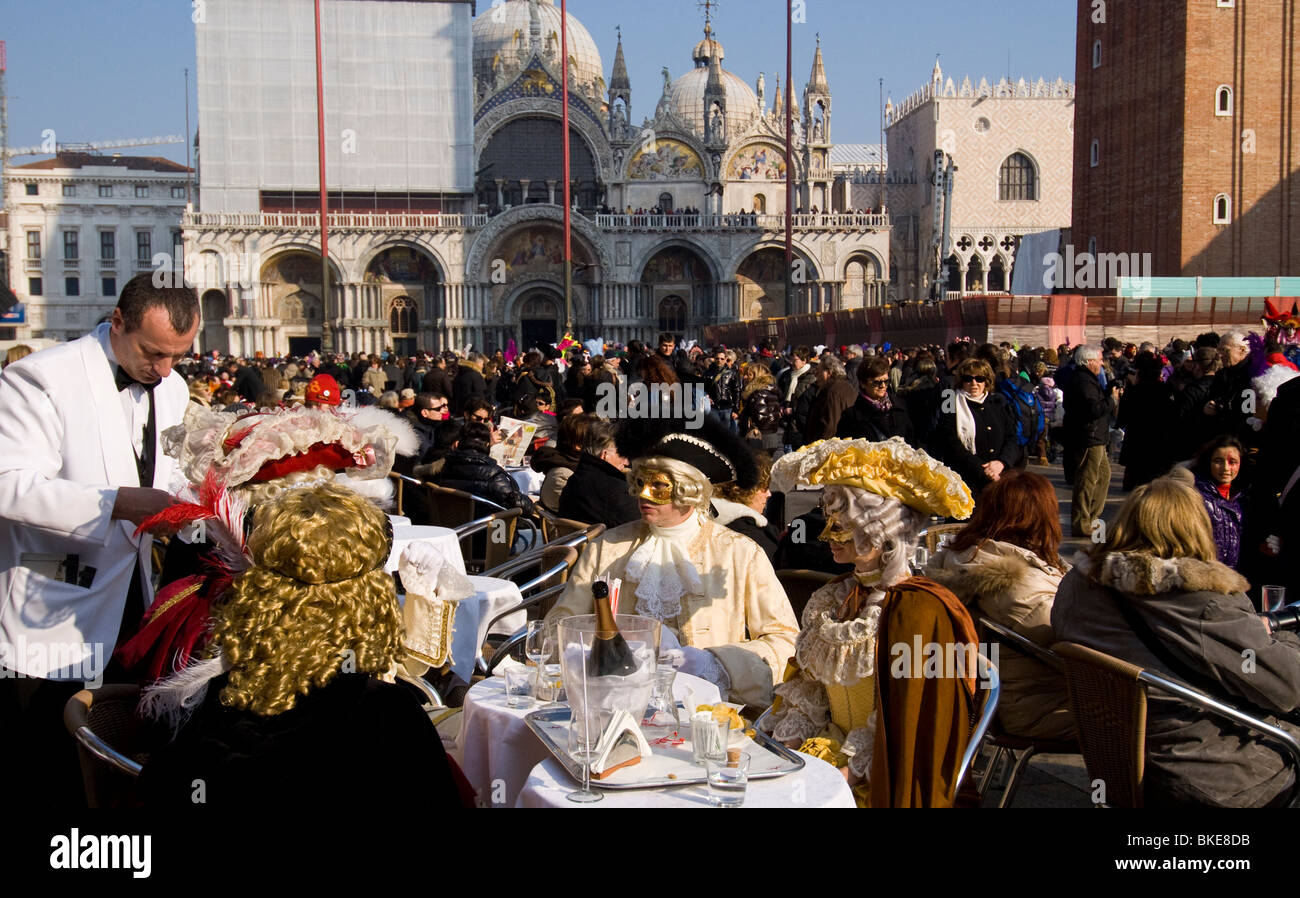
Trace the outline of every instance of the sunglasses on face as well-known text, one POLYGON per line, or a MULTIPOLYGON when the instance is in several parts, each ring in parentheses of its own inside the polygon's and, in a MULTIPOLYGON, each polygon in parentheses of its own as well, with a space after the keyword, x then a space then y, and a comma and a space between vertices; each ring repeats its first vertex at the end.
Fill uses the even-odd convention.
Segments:
POLYGON ((490 416, 471 415, 471 419, 475 421, 487 424, 491 424, 492 420, 490 416))
POLYGON ((874 379, 869 381, 869 384, 873 386, 886 386, 889 382, 889 377, 881 377, 883 378, 874 379))
POLYGON ((974 383, 987 384, 987 378, 980 375, 963 375, 961 379, 962 384, 974 383))
POLYGON ((436 411, 443 411, 448 408, 448 404, 444 403, 439 405, 431 405, 429 410, 436 411))

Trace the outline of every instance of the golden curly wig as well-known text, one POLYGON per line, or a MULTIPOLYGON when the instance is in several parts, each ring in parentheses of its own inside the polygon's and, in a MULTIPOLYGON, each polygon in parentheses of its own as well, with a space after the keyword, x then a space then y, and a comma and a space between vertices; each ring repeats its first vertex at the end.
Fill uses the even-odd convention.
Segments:
POLYGON ((340 672, 390 673, 401 653, 402 621, 392 578, 383 568, 391 550, 391 526, 384 512, 359 495, 336 485, 290 490, 257 510, 248 544, 254 565, 234 582, 225 599, 214 611, 214 640, 230 667, 229 681, 221 695, 222 704, 268 716, 293 709, 298 696, 327 684, 340 672))

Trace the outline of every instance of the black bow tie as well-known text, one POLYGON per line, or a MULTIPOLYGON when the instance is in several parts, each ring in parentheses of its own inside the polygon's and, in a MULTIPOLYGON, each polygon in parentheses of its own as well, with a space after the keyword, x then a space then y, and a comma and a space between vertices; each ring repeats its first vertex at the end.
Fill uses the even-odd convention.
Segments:
POLYGON ((115 368, 115 381, 116 387, 119 392, 126 389, 133 384, 139 384, 147 392, 152 392, 160 381, 146 384, 134 378, 119 365, 115 368))

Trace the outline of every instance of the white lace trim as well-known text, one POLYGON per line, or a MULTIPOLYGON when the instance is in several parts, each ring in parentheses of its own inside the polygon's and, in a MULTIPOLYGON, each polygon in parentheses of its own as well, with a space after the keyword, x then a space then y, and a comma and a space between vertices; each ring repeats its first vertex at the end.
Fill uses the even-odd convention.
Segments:
POLYGON ((781 697, 781 708, 774 712, 771 719, 776 723, 771 735, 779 741, 812 738, 820 733, 829 721, 829 704, 825 689, 820 683, 810 679, 802 671, 798 677, 775 687, 774 692, 781 697))
POLYGON ((695 566, 690 557, 690 545, 701 529, 700 515, 694 513, 682 523, 671 527, 649 526, 651 536, 631 553, 626 566, 626 579, 636 582, 636 613, 663 621, 672 620, 681 614, 681 600, 684 595, 703 595, 703 586, 695 566))
POLYGON ((865 779, 869 776, 874 750, 874 739, 877 721, 877 712, 872 712, 867 724, 853 730, 846 735, 845 743, 842 749, 849 758, 848 767, 853 774, 865 779))
POLYGON ((848 621, 836 621, 835 616, 839 606, 855 585, 852 578, 825 586, 813 594, 804 612, 804 625, 796 642, 795 656, 799 667, 818 682, 850 686, 875 673, 876 640, 885 592, 878 590, 871 591, 858 617, 848 621))

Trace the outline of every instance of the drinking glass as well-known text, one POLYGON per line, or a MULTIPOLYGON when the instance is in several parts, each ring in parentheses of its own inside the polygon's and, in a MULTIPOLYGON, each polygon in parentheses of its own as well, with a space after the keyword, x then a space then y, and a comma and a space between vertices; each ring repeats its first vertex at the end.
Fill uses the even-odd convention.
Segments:
POLYGON ((540 699, 542 692, 540 675, 541 665, 548 653, 547 638, 547 629, 543 620, 528 621, 523 651, 537 674, 536 693, 540 699))
POLYGON ((692 760, 696 765, 705 765, 708 760, 725 758, 730 735, 730 720, 719 721, 712 717, 712 712, 700 711, 691 716, 691 726, 692 760))
POLYGON ((670 664, 661 664, 657 667, 654 679, 654 688, 647 711, 647 725, 657 727, 678 727, 677 709, 673 689, 676 671, 670 664))
POLYGON ((1275 612, 1281 609, 1286 603, 1285 595, 1286 593, 1286 587, 1282 585, 1264 585, 1262 588, 1262 594, 1264 609, 1265 612, 1275 612))
POLYGON ((750 754, 736 750, 730 750, 724 756, 716 758, 710 757, 706 762, 706 771, 709 803, 717 807, 743 807, 746 792, 750 759, 750 754))
POLYGON ((506 690, 506 706, 510 708, 525 708, 532 705, 532 688, 533 669, 524 667, 512 667, 505 672, 506 690))

